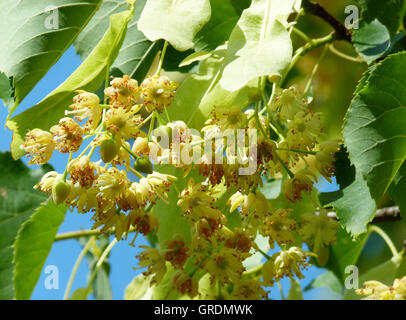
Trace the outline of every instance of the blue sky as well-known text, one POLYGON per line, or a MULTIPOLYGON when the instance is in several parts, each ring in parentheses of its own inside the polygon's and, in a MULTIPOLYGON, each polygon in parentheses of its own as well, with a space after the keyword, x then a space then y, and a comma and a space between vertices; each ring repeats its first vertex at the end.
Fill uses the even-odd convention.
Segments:
MULTIPOLYGON (((81 250, 79 243, 75 240, 68 240, 55 243, 44 267, 51 265, 57 266, 59 273, 59 290, 49 290, 45 289, 45 279, 47 275, 42 271, 40 279, 32 295, 32 299, 62 299, 67 282, 73 266, 81 250)), ((18 108, 16 114, 21 112, 35 105, 67 78, 82 62, 71 46, 62 57, 25 99, 18 108)), ((128 241, 120 241, 113 249, 109 261, 111 265, 110 281, 112 288, 113 299, 123 299, 125 286, 141 271, 134 271, 133 267, 137 265, 137 261, 135 257, 140 251, 139 247, 134 248, 128 245, 128 241)), ((68 211, 64 222, 61 226, 59 232, 65 232, 91 228, 90 215, 82 215, 68 211)), ((0 101, 0 151, 9 150, 11 139, 11 132, 4 125, 7 114, 7 110, 0 101)), ((88 267, 84 259, 79 269, 72 288, 72 292, 79 287, 85 287, 88 267)), ((65 168, 67 157, 56 152, 49 163, 59 172, 63 172, 65 168)), ((316 289, 305 294, 305 298, 309 299, 326 298, 337 298, 326 289, 316 289)), ((313 267, 304 272, 306 277, 301 282, 303 287, 309 283, 312 279, 325 271, 313 267)), ((271 298, 277 299, 281 297, 278 288, 271 288, 271 298)), ((325 192, 335 189, 335 185, 328 185, 325 181, 321 187, 325 192)), ((286 292, 289 287, 289 279, 285 279, 280 282, 286 292)), ((136 243, 138 245, 146 244, 145 240, 140 235, 136 243)), ((28 160, 24 157, 23 161, 27 164, 28 160)))

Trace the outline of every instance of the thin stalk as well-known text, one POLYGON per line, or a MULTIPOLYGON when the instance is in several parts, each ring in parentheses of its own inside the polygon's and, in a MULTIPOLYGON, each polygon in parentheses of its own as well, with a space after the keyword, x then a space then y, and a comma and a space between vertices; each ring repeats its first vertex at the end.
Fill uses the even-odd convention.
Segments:
POLYGON ((373 225, 369 227, 370 231, 375 232, 381 236, 381 237, 385 242, 391 251, 393 256, 395 259, 399 257, 400 255, 396 248, 396 247, 390 238, 384 230, 379 227, 375 225, 373 225))
POLYGON ((303 96, 306 96, 311 87, 311 85, 316 74, 320 65, 326 54, 329 48, 329 44, 325 44, 322 52, 316 64, 313 69, 312 73, 308 81, 303 93, 303 96))
POLYGON ((329 47, 329 50, 334 54, 339 57, 352 62, 359 63, 363 63, 365 62, 362 58, 358 57, 353 57, 346 54, 342 52, 337 49, 331 44, 329 47))
POLYGON ((79 267, 83 259, 90 248, 95 242, 97 237, 93 236, 92 236, 86 244, 85 246, 79 255, 77 259, 70 275, 66 289, 64 295, 63 300, 65 300, 69 299, 69 294, 71 290, 72 285, 76 275, 79 267))
POLYGON ((169 42, 165 41, 161 55, 157 71, 157 75, 160 75, 163 64, 164 59, 166 52, 168 44, 168 43, 169 42))
POLYGON ((92 284, 100 268, 108 255, 116 243, 118 242, 116 238, 114 238, 112 242, 109 245, 103 252, 101 256, 97 262, 96 266, 91 275, 89 281, 86 291, 85 296, 87 297, 89 294, 91 290, 92 284))
POLYGON ((316 155, 317 153, 318 152, 312 151, 301 150, 295 149, 279 148, 275 149, 277 150, 291 152, 300 153, 310 155, 316 155))

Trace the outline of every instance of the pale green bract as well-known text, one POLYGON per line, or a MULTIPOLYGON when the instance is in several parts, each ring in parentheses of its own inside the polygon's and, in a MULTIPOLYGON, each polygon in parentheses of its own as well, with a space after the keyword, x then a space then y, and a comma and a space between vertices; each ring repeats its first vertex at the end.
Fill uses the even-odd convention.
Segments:
POLYGON ((193 48, 194 45, 193 40, 198 31, 209 21, 211 14, 210 0, 149 0, 145 6, 138 23, 138 27, 150 41, 154 41, 160 39, 166 39, 173 47, 179 51, 184 51, 193 48))
POLYGON ((276 76, 281 77, 284 71, 291 61, 292 55, 292 44, 289 33, 283 23, 285 23, 288 15, 293 11, 298 2, 293 0, 253 0, 251 6, 243 12, 239 21, 231 34, 228 46, 226 61, 229 62, 225 68, 220 84, 223 88, 229 91, 235 91, 246 85, 249 81, 262 76, 276 76))

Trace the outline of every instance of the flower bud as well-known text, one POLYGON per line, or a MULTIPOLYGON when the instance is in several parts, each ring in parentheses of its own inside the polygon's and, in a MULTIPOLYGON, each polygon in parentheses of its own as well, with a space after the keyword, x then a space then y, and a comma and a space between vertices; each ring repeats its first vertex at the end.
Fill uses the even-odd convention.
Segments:
POLYGON ((55 183, 54 184, 52 188, 52 198, 54 202, 58 205, 62 203, 66 200, 70 193, 71 187, 69 184, 64 181, 60 180, 55 183))
POLYGON ((153 173, 153 166, 150 160, 147 156, 140 156, 136 161, 134 165, 135 170, 136 170, 142 173, 149 174, 153 173))
POLYGON ((104 161, 102 162, 108 163, 112 161, 118 154, 119 150, 119 148, 116 143, 112 140, 105 140, 101 143, 100 147, 100 151, 101 159, 104 161))

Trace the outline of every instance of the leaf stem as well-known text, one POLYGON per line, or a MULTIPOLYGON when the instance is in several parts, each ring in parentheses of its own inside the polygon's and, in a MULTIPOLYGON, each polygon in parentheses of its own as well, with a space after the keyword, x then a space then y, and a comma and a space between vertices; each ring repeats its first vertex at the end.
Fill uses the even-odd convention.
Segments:
POLYGON ((381 236, 381 237, 385 242, 391 251, 393 256, 395 259, 399 257, 400 255, 396 248, 396 247, 393 242, 384 230, 379 227, 375 225, 372 225, 369 227, 370 231, 375 232, 381 236))
POLYGON ((315 66, 314 67, 311 75, 304 90, 303 95, 305 97, 309 91, 311 87, 313 80, 315 76, 322 61, 326 55, 327 52, 329 48, 329 44, 325 44, 322 52, 315 66))
POLYGON ((91 290, 92 284, 100 268, 110 252, 116 243, 118 242, 116 238, 113 239, 113 240, 103 252, 96 264, 95 268, 92 273, 90 277, 88 285, 86 289, 85 296, 87 297, 89 294, 91 290))
POLYGON ((72 285, 76 275, 79 267, 84 257, 90 248, 95 242, 97 237, 93 236, 92 236, 86 244, 85 246, 79 255, 75 263, 69 278, 67 286, 64 293, 63 300, 65 300, 69 299, 69 294, 71 290, 72 285))
POLYGON ((168 43, 169 42, 165 41, 161 55, 157 71, 157 75, 160 75, 162 69, 163 63, 167 48, 168 44, 168 43))

